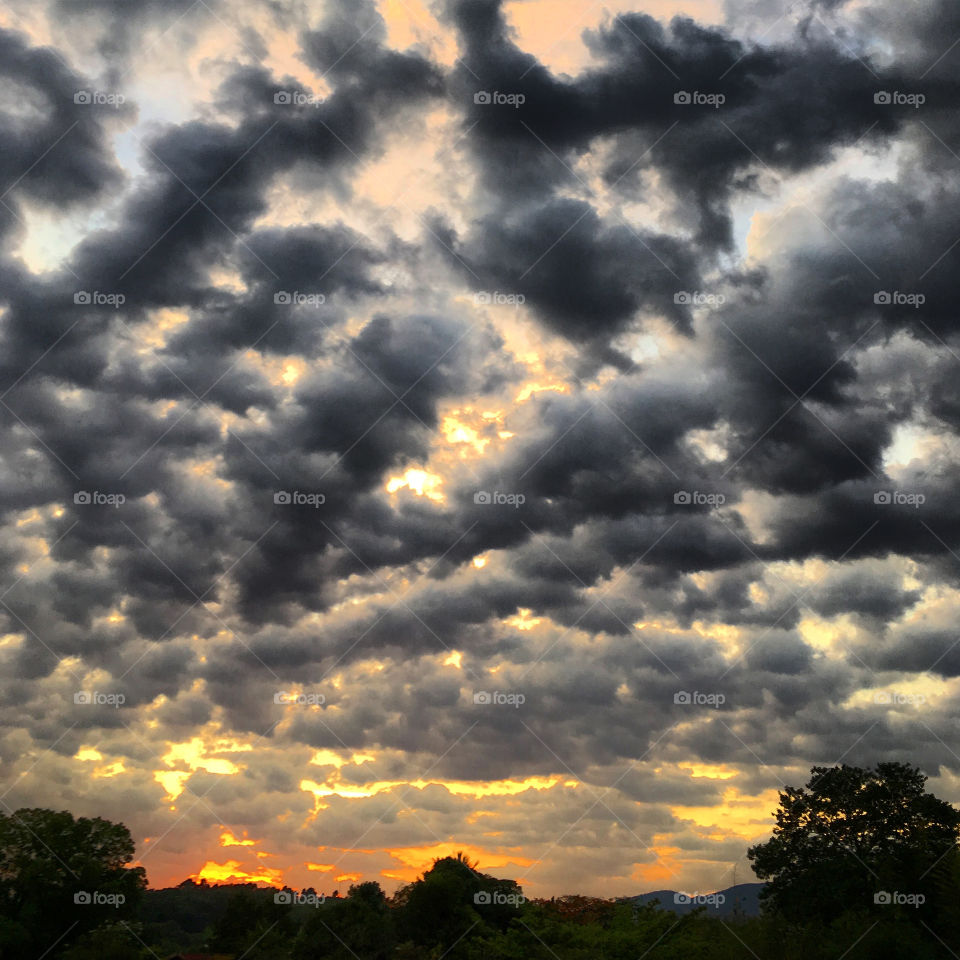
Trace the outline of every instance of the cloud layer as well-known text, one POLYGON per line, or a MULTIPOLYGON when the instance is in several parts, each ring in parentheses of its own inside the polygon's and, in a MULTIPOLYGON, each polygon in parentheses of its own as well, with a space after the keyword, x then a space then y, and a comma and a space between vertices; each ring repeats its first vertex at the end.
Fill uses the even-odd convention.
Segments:
POLYGON ((5 94, 0 102, 0 567, 0 748, 5 806, 60 806, 128 822, 154 885, 198 873, 334 886, 354 878, 408 880, 446 850, 464 848, 537 894, 624 893, 654 886, 718 888, 769 824, 778 786, 803 780, 810 765, 904 759, 920 764, 944 798, 959 800, 955 741, 960 645, 956 632, 958 344, 953 278, 959 265, 956 11, 946 3, 888 4, 729 5, 727 25, 702 23, 663 3, 582 24, 582 69, 563 74, 521 45, 513 5, 473 0, 401 12, 358 0, 313 8, 250 3, 13 5, 0 19, 5 94))

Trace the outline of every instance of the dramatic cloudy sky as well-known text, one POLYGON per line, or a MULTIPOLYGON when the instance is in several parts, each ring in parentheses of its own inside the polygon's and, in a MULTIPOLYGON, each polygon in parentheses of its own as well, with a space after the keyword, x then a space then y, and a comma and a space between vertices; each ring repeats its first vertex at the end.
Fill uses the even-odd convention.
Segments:
POLYGON ((938 796, 960 803, 960 500, 960 343, 955 282, 960 268, 960 7, 952 0, 436 0, 45 0, 3 0, 0 16, 0 794, 3 811, 43 805, 125 821, 154 887, 192 877, 249 877, 330 891, 363 877, 392 889, 450 850, 467 849, 487 871, 521 880, 529 895, 714 889, 751 878, 744 851, 770 831, 778 787, 806 782, 811 765, 906 760, 921 766, 938 796))

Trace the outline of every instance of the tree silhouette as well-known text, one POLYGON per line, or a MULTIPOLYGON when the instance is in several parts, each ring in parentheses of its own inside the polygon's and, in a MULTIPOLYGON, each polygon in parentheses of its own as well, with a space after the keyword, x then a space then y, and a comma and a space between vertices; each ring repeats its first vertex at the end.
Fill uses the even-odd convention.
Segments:
POLYGON ((143 867, 127 868, 135 853, 134 843, 126 826, 98 818, 74 818, 69 812, 25 807, 8 816, 0 813, 0 950, 9 955, 39 956, 56 944, 64 946, 106 922, 113 922, 134 914, 147 879, 143 867))
POLYGON ((936 903, 933 867, 956 851, 960 829, 960 811, 925 791, 926 777, 916 769, 901 763, 879 763, 874 770, 843 765, 831 768, 814 767, 807 788, 788 788, 781 794, 772 839, 751 848, 747 854, 759 879, 770 881, 760 896, 766 908, 788 919, 830 921, 849 910, 873 912, 885 918, 900 910, 893 894, 924 897, 925 905, 909 909, 908 917, 929 922, 936 903))
POLYGON ((473 862, 461 851, 456 856, 437 859, 421 878, 397 892, 393 903, 400 908, 400 931, 404 939, 417 946, 451 951, 449 957, 454 958, 466 946, 461 942, 468 934, 472 937, 496 930, 503 930, 518 913, 518 905, 523 900, 521 888, 512 880, 499 879, 479 872, 473 862))
POLYGON ((395 941, 393 921, 385 895, 377 882, 370 881, 349 887, 348 896, 329 900, 314 911, 306 921, 295 943, 292 956, 297 960, 385 960, 391 955, 395 941))

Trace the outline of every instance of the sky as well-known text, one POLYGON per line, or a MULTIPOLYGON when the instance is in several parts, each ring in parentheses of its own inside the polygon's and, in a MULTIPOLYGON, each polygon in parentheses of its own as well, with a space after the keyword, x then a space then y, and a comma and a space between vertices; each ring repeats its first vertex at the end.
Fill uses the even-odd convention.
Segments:
POLYGON ((960 803, 960 505, 960 352, 955 279, 960 268, 960 6, 950 0, 613 0, 329 0, 1 0, 0 30, 0 812, 38 805, 125 822, 153 887, 206 877, 332 890, 375 879, 389 892, 457 849, 538 897, 577 893, 608 897, 664 888, 704 892, 752 879, 745 850, 770 835, 779 789, 806 783, 811 767, 900 760, 920 766, 937 796, 960 803))

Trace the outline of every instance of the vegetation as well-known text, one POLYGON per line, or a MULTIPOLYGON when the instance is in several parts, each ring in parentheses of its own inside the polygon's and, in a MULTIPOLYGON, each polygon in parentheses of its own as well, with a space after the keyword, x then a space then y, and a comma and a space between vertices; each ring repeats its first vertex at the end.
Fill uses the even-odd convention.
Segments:
POLYGON ((212 885, 187 881, 174 889, 146 891, 143 869, 129 867, 134 847, 125 826, 43 810, 22 810, 0 820, 0 959, 31 960, 43 955, 60 960, 153 960, 181 952, 250 960, 635 960, 640 956, 656 960, 900 960, 946 960, 960 950, 960 812, 925 791, 925 778, 911 766, 885 763, 869 771, 854 767, 814 768, 806 788, 787 788, 781 795, 772 837, 747 851, 758 876, 766 881, 761 916, 721 916, 701 906, 682 916, 653 903, 574 896, 528 902, 516 882, 484 874, 465 854, 439 859, 420 878, 388 897, 375 881, 351 886, 346 897, 260 888, 252 884, 212 885), (95 891, 115 899, 108 904, 77 900, 76 894, 95 891))
POLYGON ((829 768, 815 767, 807 788, 789 788, 782 794, 772 839, 747 851, 759 879, 769 881, 761 897, 780 915, 798 922, 813 916, 829 923, 848 911, 861 909, 878 916, 900 906, 893 902, 895 893, 914 898, 901 907, 919 917, 938 912, 939 904, 934 869, 956 850, 960 833, 960 810, 924 791, 925 777, 916 770, 899 763, 880 763, 874 771, 848 766, 829 768))
POLYGON ((134 843, 126 827, 101 819, 75 818, 69 813, 40 809, 22 809, 10 816, 0 814, 0 948, 4 956, 36 958, 61 946, 82 939, 85 934, 134 915, 147 882, 143 868, 127 868, 134 855, 134 843))

